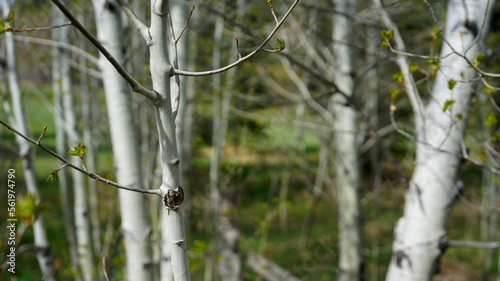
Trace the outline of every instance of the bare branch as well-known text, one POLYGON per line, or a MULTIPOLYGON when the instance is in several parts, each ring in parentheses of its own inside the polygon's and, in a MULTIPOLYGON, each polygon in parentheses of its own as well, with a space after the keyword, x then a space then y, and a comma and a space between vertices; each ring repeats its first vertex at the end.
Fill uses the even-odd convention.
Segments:
POLYGON ((195 6, 193 5, 188 17, 186 21, 184 26, 179 35, 175 41, 177 44, 178 42, 182 36, 185 30, 186 29, 193 12, 195 8, 195 6))
MULTIPOLYGON (((224 72, 238 65, 252 57, 260 51, 264 49, 264 47, 274 35, 299 2, 299 0, 295 0, 294 2, 286 13, 281 20, 277 23, 275 27, 264 41, 253 51, 244 57, 239 59, 235 62, 226 66, 221 68, 208 71, 196 72, 185 71, 173 68, 171 76, 175 75, 194 76, 204 76, 211 75, 219 73, 224 72)), ((55 1, 57 0, 52 0, 55 1)))
POLYGON ((496 249, 500 248, 500 242, 488 242, 468 241, 453 240, 449 240, 446 238, 444 239, 443 239, 446 246, 463 247, 475 248, 486 249, 496 249))
POLYGON ((276 16, 273 8, 271 2, 271 0, 267 0, 267 4, 269 5, 271 12, 277 24, 278 24, 278 20, 276 16))
POLYGON ((148 32, 149 28, 140 20, 126 0, 117 0, 118 3, 121 7, 129 19, 134 25, 137 29, 143 38, 147 43, 148 44, 150 43, 151 39, 148 32))
POLYGON ((24 32, 41 31, 45 31, 63 27, 68 26, 73 24, 70 22, 68 22, 68 23, 46 27, 27 28, 18 29, 10 28, 10 27, 5 29, 4 31, 9 32, 24 32))
POLYGON ((51 46, 65 49, 70 51, 88 60, 94 64, 99 66, 99 61, 96 57, 82 49, 67 43, 51 40, 33 37, 29 37, 18 35, 11 36, 17 41, 28 43, 33 43, 43 45, 51 46))
POLYGON ((58 0, 51 0, 66 16, 79 31, 102 53, 115 68, 118 72, 129 84, 134 92, 141 94, 152 101, 155 104, 159 104, 162 102, 163 98, 158 94, 154 91, 148 89, 142 85, 129 74, 125 69, 107 50, 84 26, 80 23, 62 3, 58 0))
POLYGON ((2 120, 0 120, 0 124, 1 124, 14 133, 19 136, 23 138, 29 142, 39 147, 64 163, 63 167, 58 169, 61 169, 68 166, 86 175, 91 178, 105 183, 118 188, 141 193, 150 194, 155 194, 161 197, 161 193, 160 189, 141 189, 132 187, 124 186, 93 173, 85 170, 68 162, 65 158, 59 155, 53 151, 36 141, 28 137, 17 130, 13 128, 2 120))

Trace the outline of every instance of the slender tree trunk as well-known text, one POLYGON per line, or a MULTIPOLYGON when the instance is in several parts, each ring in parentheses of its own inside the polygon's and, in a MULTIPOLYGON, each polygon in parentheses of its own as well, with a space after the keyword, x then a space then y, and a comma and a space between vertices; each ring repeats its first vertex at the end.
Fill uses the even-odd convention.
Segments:
MULTIPOLYGON (((181 178, 185 185, 189 188, 189 176, 183 172, 188 168, 190 160, 186 159, 191 156, 186 155, 186 142, 191 143, 190 136, 190 132, 191 128, 185 126, 185 117, 189 114, 188 109, 189 103, 185 86, 186 76, 179 77, 179 83, 172 83, 171 88, 171 92, 180 91, 178 115, 176 122, 176 132, 177 142, 180 146, 179 153, 182 160, 181 164, 181 178)), ((166 281, 173 280, 173 273, 171 260, 170 247, 167 232, 167 212, 162 212, 162 225, 161 273, 161 280, 166 281)), ((179 37, 188 15, 186 7, 180 0, 170 1, 171 10, 170 8, 174 33, 172 36, 179 37)), ((183 34, 177 44, 177 58, 172 55, 171 60, 177 59, 178 63, 179 67, 185 67, 187 59, 187 34, 183 34)), ((188 196, 189 191, 187 187, 184 190, 185 196, 188 196)))
MULTIPOLYGON (((395 228, 395 240, 393 246, 393 255, 386 280, 430 280, 436 269, 438 259, 443 254, 444 246, 440 243, 442 238, 446 236, 445 223, 448 217, 456 186, 457 175, 461 161, 460 157, 465 125, 468 115, 472 90, 472 80, 475 75, 474 70, 468 66, 467 62, 455 54, 449 55, 452 51, 447 43, 442 44, 440 70, 436 76, 429 103, 423 110, 423 119, 422 126, 416 128, 418 140, 416 151, 416 161, 409 189, 406 195, 404 214, 398 221, 395 228), (443 111, 447 99, 456 101, 451 107, 443 111), (449 89, 448 82, 451 78, 458 82, 453 89, 449 89)), ((449 0, 444 38, 459 52, 464 53, 463 48, 468 49, 467 56, 472 61, 479 52, 478 44, 472 44, 484 20, 487 0, 449 0)), ((494 1, 490 1, 491 8, 494 1)))
MULTIPOLYGON (((19 80, 17 72, 17 67, 16 54, 14 40, 10 32, 6 32, 3 36, 5 36, 5 40, 7 52, 6 61, 7 59, 7 76, 12 97, 12 105, 17 129, 24 135, 30 136, 31 132, 29 131, 28 124, 24 116, 24 111, 22 103, 22 92, 19 84, 19 80)), ((37 219, 33 223, 34 243, 37 249, 37 258, 43 275, 46 280, 58 280, 54 273, 54 261, 46 231, 43 214, 39 214, 37 219)), ((19 145, 19 155, 22 160, 24 175, 28 192, 32 196, 36 198, 36 204, 40 204, 41 200, 34 168, 33 164, 34 156, 34 151, 28 142, 16 134, 16 140, 19 145)), ((7 0, 2 0, 3 18, 6 19, 10 10, 9 4, 7 0)))
MULTIPOLYGON (((85 165, 91 171, 97 171, 97 157, 96 153, 98 148, 99 138, 98 132, 99 108, 96 96, 96 88, 90 83, 91 79, 96 81, 96 78, 89 77, 88 73, 80 72, 80 81, 79 90, 81 98, 83 126, 83 138, 87 149, 85 165)), ((89 200, 89 217, 92 227, 92 235, 93 249, 95 254, 100 256, 102 252, 101 235, 101 229, 99 215, 99 194, 97 188, 97 181, 93 180, 88 180, 89 200)), ((79 64, 82 69, 87 68, 87 60, 83 57, 79 57, 79 64)), ((85 51, 86 41, 82 36, 79 40, 79 47, 85 51)), ((84 15, 82 12, 79 16, 80 22, 84 22, 84 15)), ((102 276, 101 267, 98 266, 100 276, 102 276)))
MULTIPOLYGON (((101 55, 100 60, 106 97, 114 159, 118 183, 142 189, 142 175, 140 162, 137 130, 134 126, 134 118, 132 114, 131 93, 127 84, 112 65, 101 55)), ((150 238, 151 228, 146 207, 146 199, 143 194, 135 193, 120 189, 119 193, 123 235, 127 260, 127 280, 152 280, 152 258, 150 238)), ((120 8, 115 1, 109 1, 103 2, 95 0, 93 1, 96 18, 98 37, 101 42, 119 63, 124 61, 124 49, 122 24, 120 14, 120 8)))
MULTIPOLYGON (((181 180, 180 161, 177 146, 175 127, 175 116, 172 108, 169 73, 172 65, 168 57, 168 39, 165 31, 168 30, 169 2, 160 0, 151 0, 151 25, 149 29, 150 42, 149 46, 150 54, 150 66, 153 89, 164 99, 161 103, 155 104, 154 109, 160 143, 162 174, 162 183, 160 187, 164 198, 174 190, 180 191, 183 187, 181 180)), ((183 206, 178 207, 180 208, 167 210, 167 234, 172 260, 172 264, 174 280, 179 281, 190 281, 189 267, 185 232, 183 206)))
MULTIPOLYGON (((62 100, 61 96, 62 86, 61 59, 61 51, 57 48, 53 48, 52 51, 52 87, 54 94, 53 102, 54 106, 56 145, 56 152, 60 155, 66 155, 67 150, 66 141, 65 123, 63 115, 62 100)), ((72 193, 69 187, 69 181, 68 174, 66 169, 61 169, 58 174, 59 180, 59 187, 61 195, 61 199, 67 239, 69 248, 69 252, 73 269, 77 271, 79 267, 79 262, 78 258, 74 218, 74 207, 72 197, 72 193)), ((64 19, 62 14, 57 7, 53 7, 53 22, 55 26, 62 23, 64 19)), ((56 29, 52 31, 52 39, 56 41, 61 41, 63 29, 56 29)), ((76 279, 81 281, 81 276, 77 274, 76 279)))
MULTIPOLYGON (((353 281, 362 280, 363 260, 362 256, 361 209, 359 197, 360 177, 358 158, 359 143, 357 119, 355 111, 351 108, 346 106, 346 98, 337 92, 332 98, 332 103, 334 118, 334 128, 339 131, 334 134, 332 145, 335 152, 334 160, 335 166, 336 183, 338 195, 339 225, 339 281, 353 281)), ((351 19, 341 14, 334 14, 333 32, 335 65, 334 80, 339 89, 348 96, 352 96, 354 83, 352 75, 354 71, 351 53, 349 44, 353 42, 353 32, 351 19)), ((356 1, 342 0, 334 0, 335 9, 353 15, 356 11, 356 1)))
MULTIPOLYGON (((89 211, 88 206, 88 197, 87 190, 84 184, 84 178, 83 174, 73 169, 72 174, 74 190, 74 209, 77 244, 77 249, 79 257, 80 268, 84 281, 94 280, 95 275, 93 263, 93 255, 92 250, 90 221, 88 215, 89 211)), ((77 130, 77 123, 76 114, 74 110, 76 104, 73 95, 70 67, 70 57, 67 51, 61 53, 61 68, 62 97, 64 116, 68 130, 69 145, 68 150, 70 150, 80 142, 81 138, 77 130)), ((61 42, 65 43, 69 43, 68 30, 66 26, 61 35, 61 42)), ((81 160, 77 157, 71 157, 70 161, 73 165, 82 166, 81 160)))

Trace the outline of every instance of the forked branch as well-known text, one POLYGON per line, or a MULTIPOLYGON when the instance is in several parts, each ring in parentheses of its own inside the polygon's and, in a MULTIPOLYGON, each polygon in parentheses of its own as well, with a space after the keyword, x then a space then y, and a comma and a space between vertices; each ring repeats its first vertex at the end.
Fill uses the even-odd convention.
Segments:
POLYGON ((8 124, 1 120, 0 119, 0 124, 1 124, 14 133, 18 135, 26 140, 31 143, 37 146, 62 162, 63 162, 63 166, 58 169, 59 170, 67 166, 68 166, 86 175, 91 178, 102 182, 120 189, 123 189, 136 192, 148 194, 155 194, 161 197, 161 191, 158 189, 142 189, 126 186, 121 185, 108 179, 102 177, 94 173, 89 172, 84 169, 72 164, 63 157, 41 144, 40 142, 42 138, 45 133, 45 128, 40 138, 36 141, 28 137, 12 127, 8 124))
POLYGON ((257 48, 247 55, 239 59, 233 63, 218 69, 211 70, 207 71, 195 72, 180 70, 174 68, 170 76, 176 75, 193 76, 206 76, 221 73, 226 71, 238 65, 252 57, 260 51, 265 50, 264 47, 276 33, 281 26, 292 11, 298 4, 299 0, 295 0, 291 6, 280 21, 276 25, 265 40, 260 44, 257 48))

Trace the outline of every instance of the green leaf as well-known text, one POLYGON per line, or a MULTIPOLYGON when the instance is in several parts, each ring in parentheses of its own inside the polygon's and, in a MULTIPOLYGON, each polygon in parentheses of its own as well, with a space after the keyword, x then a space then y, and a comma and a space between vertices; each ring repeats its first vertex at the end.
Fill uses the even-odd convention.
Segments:
POLYGON ((455 100, 446 100, 446 101, 443 107, 443 112, 445 112, 449 107, 451 110, 451 106, 455 103, 455 100))
POLYGON ((486 116, 486 126, 489 127, 496 125, 498 122, 498 120, 495 113, 491 113, 486 116))
POLYGON ((404 78, 402 72, 399 72, 395 73, 392 77, 394 81, 402 83, 404 82, 404 78))
POLYGON ((8 22, 11 27, 13 26, 14 20, 14 11, 9 11, 8 18, 8 22))
POLYGON ((410 72, 413 73, 417 71, 419 67, 418 64, 418 63, 419 62, 413 61, 410 68, 410 72))
POLYGON ((0 18, 0 36, 4 31, 5 33, 6 28, 4 22, 2 18, 0 18))
POLYGON ((483 63, 485 55, 484 53, 478 53, 477 57, 473 60, 474 65, 477 67, 482 63, 483 63))
POLYGON ((451 91, 457 83, 458 82, 452 79, 451 79, 449 80, 448 81, 448 87, 451 91))
POLYGON ((435 66, 439 66, 440 62, 441 62, 440 59, 434 58, 430 59, 426 62, 430 65, 435 66))
POLYGON ((86 154, 87 150, 86 146, 82 145, 82 144, 80 141, 77 146, 74 146, 74 150, 72 150, 68 151, 68 154, 72 156, 77 156, 81 158, 86 154))
POLYGON ((460 113, 456 114, 455 116, 458 120, 462 120, 463 119, 463 115, 460 113))
POLYGON ((57 182, 59 181, 58 174, 59 169, 54 169, 56 170, 52 170, 48 177, 47 181, 53 181, 57 182))
POLYGON ((439 28, 435 27, 434 26, 433 30, 430 35, 431 35, 432 39, 436 39, 437 37, 440 33, 440 32, 439 28))
POLYGON ((397 89, 392 89, 390 90, 391 100, 395 100, 401 93, 401 90, 396 88, 397 89))
POLYGON ((276 51, 280 51, 284 49, 285 49, 285 42, 284 38, 283 40, 281 40, 277 38, 276 41, 277 39, 277 46, 274 46, 274 48, 276 51))
POLYGON ((382 38, 386 41, 390 41, 393 38, 394 34, 394 30, 381 30, 381 34, 382 38))
POLYGON ((389 47, 389 44, 388 43, 384 41, 385 42, 383 42, 379 45, 382 47, 389 47))

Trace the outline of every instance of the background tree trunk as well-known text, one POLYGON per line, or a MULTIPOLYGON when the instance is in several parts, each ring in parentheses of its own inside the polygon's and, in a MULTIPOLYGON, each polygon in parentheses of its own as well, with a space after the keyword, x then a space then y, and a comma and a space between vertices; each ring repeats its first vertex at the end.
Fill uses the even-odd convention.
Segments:
MULTIPOLYGON (((347 97, 336 92, 332 98, 332 109, 334 117, 334 127, 336 131, 333 137, 332 146, 335 152, 334 160, 336 185, 338 194, 339 228, 339 281, 356 281, 362 279, 363 262, 362 251, 361 209, 359 197, 360 181, 360 176, 358 158, 360 138, 358 132, 357 117, 354 110, 346 105, 347 97)), ((352 53, 350 45, 353 41, 353 26, 350 18, 343 14, 339 13, 333 16, 333 39, 334 43, 333 50, 335 60, 334 81, 339 89, 348 97, 352 97, 354 84, 353 77, 354 73, 352 53)), ((335 9, 343 13, 352 14, 356 13, 356 0, 334 0, 335 9)))
MULTIPOLYGON (((7 56, 6 55, 7 76, 10 88, 12 99, 12 105, 16 126, 21 133, 30 137, 31 133, 29 130, 28 124, 25 118, 22 100, 22 93, 17 72, 16 49, 12 33, 6 32, 5 37, 7 56)), ((54 274, 54 261, 46 231, 43 214, 38 214, 38 218, 33 223, 34 243, 37 250, 37 259, 41 269, 44 279, 52 281, 58 280, 54 274)), ((16 140, 19 146, 19 155, 22 160, 22 165, 28 193, 35 198, 36 204, 40 204, 42 200, 39 192, 33 163, 34 151, 29 142, 16 135, 16 140)), ((10 9, 9 4, 7 0, 2 0, 3 14, 2 12, 3 19, 7 19, 10 9)))
MULTIPOLYGON (((406 195, 404 214, 398 221, 395 228, 395 240, 393 246, 393 256, 387 276, 387 280, 430 280, 436 269, 438 259, 443 253, 444 248, 440 243, 442 238, 446 236, 445 224, 457 186, 457 176, 460 166, 465 124, 468 114, 475 72, 464 59, 455 54, 449 55, 452 51, 450 45, 459 53, 463 54, 467 50, 466 56, 472 61, 479 53, 479 46, 474 40, 484 20, 487 0, 449 0, 445 32, 444 36, 449 43, 443 43, 441 54, 442 59, 439 72, 437 73, 429 102, 423 110, 422 126, 417 127, 417 135, 416 162, 409 189, 406 195), (453 89, 449 89, 448 82, 451 78, 458 82, 453 89), (455 100, 453 105, 443 111, 446 100, 455 100)), ((494 1, 490 1, 491 7, 494 1)))
MULTIPOLYGON (((100 57, 106 100, 116 172, 117 182, 124 185, 142 188, 142 174, 140 162, 137 130, 134 125, 134 117, 132 113, 131 98, 131 93, 128 85, 125 81, 102 54, 100 57)), ((152 280, 153 273, 150 237, 152 231, 146 207, 146 198, 141 194, 120 189, 119 192, 122 228, 127 260, 127 280, 152 280)), ((124 63, 124 49, 122 24, 120 14, 120 8, 115 1, 104 1, 94 0, 93 2, 96 18, 98 37, 101 42, 118 62, 124 63)))

